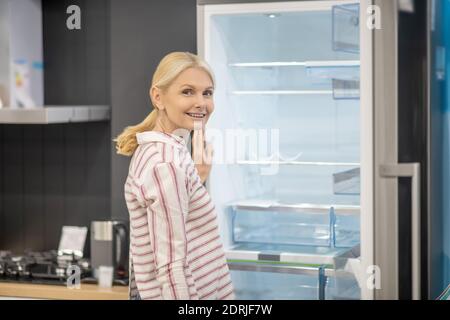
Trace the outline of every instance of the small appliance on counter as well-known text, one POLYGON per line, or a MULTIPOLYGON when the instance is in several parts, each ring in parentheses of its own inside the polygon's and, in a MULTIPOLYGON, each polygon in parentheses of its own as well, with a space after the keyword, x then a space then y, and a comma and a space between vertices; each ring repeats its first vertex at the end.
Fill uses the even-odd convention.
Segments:
POLYGON ((28 250, 22 254, 18 254, 7 251, 0 251, 0 282, 13 282, 58 285, 67 285, 70 276, 74 275, 79 269, 80 283, 98 283, 98 279, 95 275, 94 268, 98 270, 98 266, 113 266, 115 271, 112 284, 128 286, 128 276, 126 269, 128 257, 127 226, 119 221, 97 221, 92 223, 91 253, 93 258, 93 264, 85 254, 85 246, 88 233, 88 227, 68 226, 63 225, 58 250, 41 251, 37 252, 28 250))
POLYGON ((79 270, 80 281, 91 276, 91 268, 89 260, 84 257, 85 246, 87 233, 87 227, 71 226, 63 226, 59 243, 58 250, 38 251, 27 250, 22 254, 14 254, 9 251, 0 251, 0 281, 7 282, 22 282, 44 284, 49 284, 66 285, 69 277, 75 274, 75 270, 79 270))
POLYGON ((78 266, 80 271, 80 276, 81 282, 91 275, 91 268, 88 259, 79 258, 74 255, 66 255, 62 256, 55 250, 39 252, 26 251, 23 255, 15 255, 8 251, 0 251, 0 282, 19 282, 26 283, 47 284, 66 285, 69 275, 67 271, 70 266, 78 266))
POLYGON ((97 281, 99 277, 99 266, 108 266, 113 267, 114 283, 122 279, 126 279, 128 276, 128 227, 126 223, 122 221, 92 221, 91 226, 90 237, 91 263, 94 277, 97 281))

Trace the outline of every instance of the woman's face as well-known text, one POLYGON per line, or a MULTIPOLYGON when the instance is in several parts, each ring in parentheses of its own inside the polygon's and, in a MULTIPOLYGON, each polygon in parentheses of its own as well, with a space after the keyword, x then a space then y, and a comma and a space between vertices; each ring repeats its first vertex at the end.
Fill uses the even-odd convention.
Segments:
POLYGON ((160 123, 164 131, 172 132, 177 129, 181 128, 191 130, 204 127, 214 109, 213 94, 213 83, 207 72, 197 68, 188 68, 181 73, 165 91, 153 87, 151 93, 154 102, 159 109, 164 108, 165 112, 159 113, 162 114, 160 123), (193 127, 196 122, 197 126, 193 127))

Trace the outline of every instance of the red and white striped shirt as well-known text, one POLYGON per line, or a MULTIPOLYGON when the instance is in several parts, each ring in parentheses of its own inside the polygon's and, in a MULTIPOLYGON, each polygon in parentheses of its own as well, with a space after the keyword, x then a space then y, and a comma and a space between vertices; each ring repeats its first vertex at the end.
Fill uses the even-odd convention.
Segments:
POLYGON ((139 295, 141 299, 234 299, 234 293, 230 275, 220 237, 215 207, 206 189, 202 184, 196 168, 183 138, 176 135, 155 131, 149 131, 137 134, 138 146, 132 157, 125 185, 125 197, 130 217, 130 298, 139 295))

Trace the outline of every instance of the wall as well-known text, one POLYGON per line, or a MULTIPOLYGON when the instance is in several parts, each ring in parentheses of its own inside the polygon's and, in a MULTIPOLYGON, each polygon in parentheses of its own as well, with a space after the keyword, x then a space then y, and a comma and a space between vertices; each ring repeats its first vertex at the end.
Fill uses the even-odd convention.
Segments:
MULTIPOLYGON (((62 225, 88 226, 91 220, 110 218, 110 122, 90 123, 39 125, 0 125, 0 250, 9 250, 21 254, 25 249, 36 250, 57 249, 62 225)), ((43 20, 45 75, 45 105, 65 105, 96 104, 109 105, 110 96, 109 87, 109 0, 98 0, 80 1, 42 0, 43 20), (71 4, 79 5, 82 12, 82 30, 71 31, 66 28, 66 8, 71 4)))
MULTIPOLYGON (((162 57, 172 51, 185 51, 196 52, 196 0, 174 0, 170 1, 158 0, 151 1, 145 0, 111 0, 111 98, 112 114, 111 129, 113 137, 117 136, 126 126, 135 124, 143 120, 152 109, 148 95, 149 87, 152 75, 162 57)), ((123 187, 127 175, 130 158, 116 155, 112 147, 112 192, 112 217, 116 219, 128 220, 128 214, 124 200, 123 187)))

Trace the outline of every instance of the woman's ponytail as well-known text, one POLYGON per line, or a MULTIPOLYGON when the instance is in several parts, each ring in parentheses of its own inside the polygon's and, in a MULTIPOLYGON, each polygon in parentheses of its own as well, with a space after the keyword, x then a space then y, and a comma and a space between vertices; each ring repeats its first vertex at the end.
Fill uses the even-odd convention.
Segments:
POLYGON ((118 154, 128 156, 132 156, 134 152, 137 147, 137 141, 136 134, 142 132, 146 131, 150 131, 154 128, 158 113, 158 111, 155 107, 151 112, 142 122, 136 125, 126 127, 124 131, 114 140, 116 143, 116 150, 118 154))

